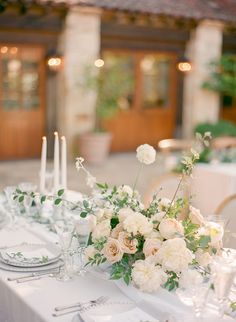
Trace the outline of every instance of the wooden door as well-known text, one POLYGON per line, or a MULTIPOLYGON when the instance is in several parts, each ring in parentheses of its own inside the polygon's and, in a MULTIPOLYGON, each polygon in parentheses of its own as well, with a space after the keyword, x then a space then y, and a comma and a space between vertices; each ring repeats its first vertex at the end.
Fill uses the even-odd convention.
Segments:
POLYGON ((10 159, 31 158, 38 157, 40 154, 41 138, 44 133, 45 125, 44 90, 44 50, 40 47, 32 47, 13 45, 0 45, 0 160, 10 159))
POLYGON ((220 117, 225 120, 230 121, 236 124, 236 97, 232 98, 234 97, 227 96, 223 96, 222 99, 222 105, 220 113, 220 117))
POLYGON ((144 52, 140 53, 115 51, 105 51, 103 55, 105 63, 104 67, 107 78, 110 73, 114 73, 113 78, 116 78, 115 73, 120 73, 123 77, 117 77, 117 88, 123 88, 123 92, 117 102, 119 106, 119 111, 117 115, 111 119, 105 122, 106 129, 112 132, 113 136, 112 151, 118 151, 133 150, 140 144, 147 143, 156 146, 159 140, 173 137, 176 123, 176 90, 177 84, 176 55, 171 53, 144 52))

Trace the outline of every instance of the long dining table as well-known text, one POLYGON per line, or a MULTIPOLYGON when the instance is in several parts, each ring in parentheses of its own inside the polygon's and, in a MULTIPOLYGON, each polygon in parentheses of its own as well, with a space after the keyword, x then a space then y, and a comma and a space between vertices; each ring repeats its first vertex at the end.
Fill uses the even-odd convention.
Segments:
MULTIPOLYGON (((55 312, 54 308, 58 306, 62 306, 74 303, 92 300, 105 295, 109 300, 100 307, 100 317, 89 316, 89 310, 86 314, 85 322, 123 322, 139 322, 143 320, 153 322, 176 322, 189 321, 187 317, 193 314, 192 308, 190 308, 181 302, 174 292, 169 292, 162 288, 153 294, 144 293, 131 286, 127 286, 122 282, 116 282, 107 278, 107 274, 96 269, 88 269, 84 276, 76 276, 71 281, 65 282, 59 281, 55 277, 49 276, 20 283, 13 281, 9 281, 9 278, 21 277, 29 273, 21 273, 0 269, 0 322, 81 322, 77 317, 76 312, 57 317, 53 316, 55 312), (129 315, 129 310, 134 310, 132 316, 129 315), (116 311, 118 304, 119 310, 116 311)), ((44 225, 34 222, 30 222, 24 219, 18 219, 15 225, 8 225, 0 229, 0 249, 25 242, 35 244, 43 241, 55 243, 58 241, 56 234, 48 230, 44 225)), ((214 322, 218 321, 214 316, 206 320, 214 322)), ((223 321, 233 321, 233 319, 226 316, 223 321)))
POLYGON ((193 179, 191 183, 191 192, 193 203, 195 206, 201 210, 202 214, 206 215, 210 215, 214 214, 217 208, 224 199, 236 193, 236 163, 229 164, 231 163, 206 164, 202 163, 202 164, 198 163, 193 172, 193 179))

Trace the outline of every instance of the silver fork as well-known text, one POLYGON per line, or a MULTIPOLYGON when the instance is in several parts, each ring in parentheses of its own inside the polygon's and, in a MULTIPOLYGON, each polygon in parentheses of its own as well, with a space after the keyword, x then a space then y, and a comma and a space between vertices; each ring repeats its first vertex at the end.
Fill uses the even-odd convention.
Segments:
POLYGON ((86 311, 96 306, 103 304, 108 301, 109 297, 103 296, 102 296, 98 298, 98 299, 85 302, 79 302, 72 305, 60 307, 56 307, 54 310, 58 312, 52 314, 52 316, 57 317, 75 312, 80 311, 86 311), (64 311, 65 312, 60 312, 60 311, 64 311), (69 309, 73 308, 72 309, 72 310, 69 309))

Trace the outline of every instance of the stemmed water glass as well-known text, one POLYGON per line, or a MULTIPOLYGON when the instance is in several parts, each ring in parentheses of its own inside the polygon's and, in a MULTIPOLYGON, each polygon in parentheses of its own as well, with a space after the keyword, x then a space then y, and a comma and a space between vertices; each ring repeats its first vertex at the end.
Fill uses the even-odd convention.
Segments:
POLYGON ((79 265, 80 267, 78 272, 77 273, 78 275, 82 275, 85 273, 84 264, 84 253, 85 249, 88 244, 89 237, 91 230, 91 220, 90 216, 88 216, 85 218, 79 217, 74 220, 76 234, 79 245, 78 249, 79 261, 79 265))
POLYGON ((31 195, 29 194, 36 191, 37 187, 36 185, 30 182, 23 182, 18 185, 18 186, 21 191, 27 193, 24 197, 23 205, 24 205, 26 215, 28 215, 28 217, 31 213, 31 208, 33 200, 31 195))
POLYGON ((65 220, 57 220, 59 221, 55 221, 54 226, 57 234, 59 238, 59 242, 62 252, 62 256, 64 263, 64 269, 58 277, 59 280, 65 282, 71 280, 73 276, 72 277, 71 266, 71 260, 70 249, 74 232, 74 224, 65 220))
POLYGON ((15 186, 8 186, 4 188, 4 192, 6 196, 8 209, 9 209, 9 212, 11 224, 15 223, 16 219, 16 211, 17 207, 16 202, 14 199, 14 197, 17 187, 15 186))
POLYGON ((176 294, 183 303, 194 308, 194 312, 191 316, 187 316, 188 321, 202 321, 203 315, 209 294, 211 290, 211 281, 210 276, 203 275, 199 272, 195 266, 191 266, 185 273, 187 272, 186 280, 184 284, 180 284, 180 288, 176 290, 176 294))
POLYGON ((226 303, 227 303, 230 290, 233 283, 236 272, 236 262, 235 253, 233 253, 229 250, 223 250, 222 256, 215 256, 211 267, 214 287, 215 294, 218 300, 219 304, 219 314, 220 318, 223 318, 226 307, 226 303))

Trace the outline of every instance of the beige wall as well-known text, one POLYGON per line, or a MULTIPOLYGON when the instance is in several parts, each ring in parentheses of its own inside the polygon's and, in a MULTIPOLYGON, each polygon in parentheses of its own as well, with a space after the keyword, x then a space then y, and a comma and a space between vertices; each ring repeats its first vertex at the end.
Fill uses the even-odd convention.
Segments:
POLYGON ((196 29, 192 32, 191 37, 186 49, 186 54, 192 64, 192 71, 185 75, 184 84, 183 116, 183 136, 187 138, 192 137, 194 126, 200 122, 213 122, 218 121, 220 104, 220 98, 218 94, 204 89, 202 87, 202 83, 207 79, 209 72, 208 63, 220 57, 222 49, 222 41, 223 35, 222 31, 223 27, 221 23, 206 20, 199 23, 196 29))
POLYGON ((93 127, 94 117, 94 110, 96 98, 96 93, 91 90, 87 91, 84 88, 84 81, 83 77, 86 66, 93 65, 94 61, 99 57, 100 45, 100 15, 99 11, 73 7, 68 14, 66 18, 64 30, 61 36, 59 50, 64 54, 64 64, 63 69, 59 76, 58 89, 58 96, 60 97, 58 113, 58 123, 60 132, 67 137, 69 153, 70 158, 75 155, 77 149, 76 142, 77 134, 87 131, 93 127))

